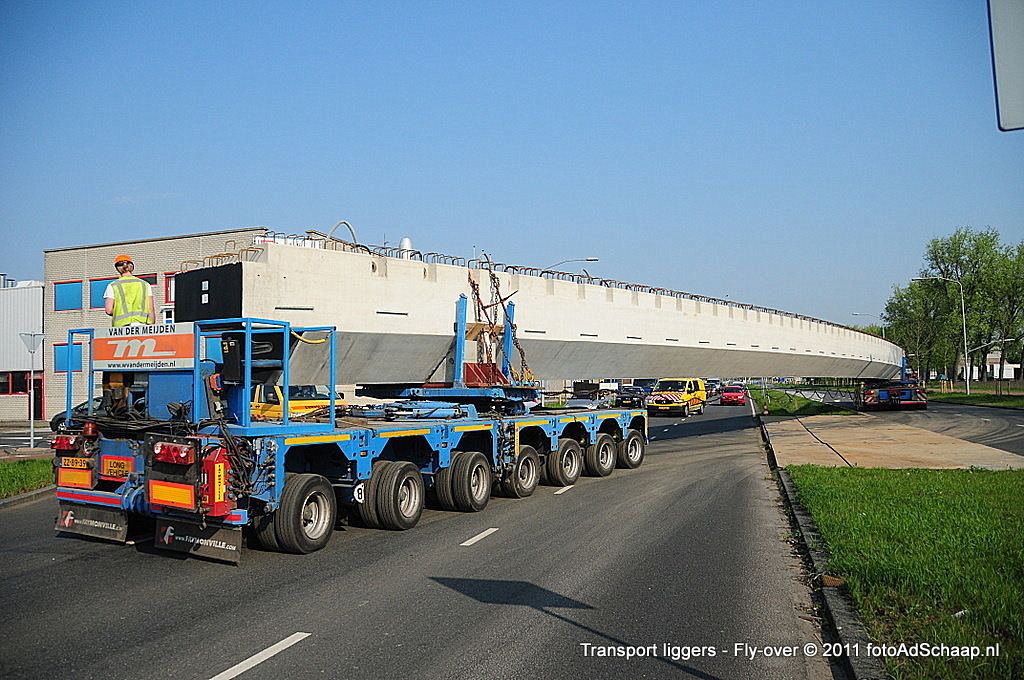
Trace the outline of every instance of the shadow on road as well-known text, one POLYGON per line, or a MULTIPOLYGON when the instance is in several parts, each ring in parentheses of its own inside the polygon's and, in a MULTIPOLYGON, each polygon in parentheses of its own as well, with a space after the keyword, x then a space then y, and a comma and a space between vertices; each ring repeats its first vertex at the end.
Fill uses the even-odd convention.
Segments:
POLYGON ((722 418, 706 419, 701 416, 692 416, 686 420, 653 418, 650 422, 649 434, 656 442, 667 440, 738 431, 757 427, 757 423, 750 414, 749 407, 737 407, 737 414, 722 418))
MULTIPOLYGON (((548 609, 553 608, 565 609, 594 610, 592 606, 561 595, 555 592, 526 581, 510 580, 431 577, 431 580, 484 604, 528 607, 552 617, 621 646, 631 646, 631 644, 566 617, 548 609)), ((707 680, 718 680, 715 676, 663 657, 651 657, 691 676, 707 680)))

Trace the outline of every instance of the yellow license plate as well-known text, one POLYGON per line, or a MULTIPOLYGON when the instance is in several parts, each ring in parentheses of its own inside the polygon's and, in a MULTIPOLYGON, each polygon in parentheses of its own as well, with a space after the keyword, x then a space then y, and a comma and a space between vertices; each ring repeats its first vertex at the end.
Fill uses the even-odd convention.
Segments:
POLYGON ((127 457, 104 457, 102 465, 102 475, 113 477, 127 477, 131 471, 131 459, 127 457))
POLYGON ((60 460, 60 467, 75 469, 89 469, 89 459, 80 457, 62 457, 60 460))

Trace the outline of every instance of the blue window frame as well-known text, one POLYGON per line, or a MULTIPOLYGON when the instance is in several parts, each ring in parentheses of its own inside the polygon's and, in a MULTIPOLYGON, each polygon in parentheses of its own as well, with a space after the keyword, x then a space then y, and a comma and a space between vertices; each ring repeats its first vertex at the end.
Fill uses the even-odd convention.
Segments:
POLYGON ((54 307, 55 311, 59 311, 78 310, 82 309, 83 283, 81 280, 54 282, 54 307))
POLYGON ((70 355, 70 365, 72 372, 78 372, 82 371, 83 357, 82 343, 76 343, 72 345, 70 353, 68 343, 55 343, 53 346, 53 359, 54 371, 58 373, 63 372, 68 372, 69 368, 69 353, 70 355))

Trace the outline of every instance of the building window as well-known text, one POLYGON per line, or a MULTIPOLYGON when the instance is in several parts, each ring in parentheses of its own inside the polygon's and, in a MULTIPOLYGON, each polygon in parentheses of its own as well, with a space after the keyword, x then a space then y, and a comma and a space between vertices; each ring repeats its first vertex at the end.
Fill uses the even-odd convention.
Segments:
POLYGON ((79 280, 70 281, 54 282, 54 307, 55 311, 61 311, 78 310, 82 309, 83 282, 79 280))
POLYGON ((141 279, 145 281, 151 285, 155 287, 157 284, 157 274, 153 273, 154 274, 135 274, 136 277, 141 279))
POLYGON ((164 287, 165 297, 164 302, 167 304, 173 304, 175 299, 175 272, 165 272, 164 277, 165 282, 164 287))
MULTIPOLYGON (((23 396, 29 394, 28 376, 28 372, 0 372, 0 396, 21 395, 23 396)), ((37 392, 41 389, 41 373, 37 371, 35 375, 36 385, 37 392)))
POLYGON ((162 309, 163 323, 174 323, 174 308, 172 307, 162 309))
POLYGON ((101 309, 105 308, 104 295, 107 286, 118 277, 106 277, 104 278, 90 279, 89 285, 90 295, 90 308, 95 309, 101 309))
POLYGON ((69 353, 67 343, 55 343, 53 346, 53 361, 54 371, 58 373, 64 372, 68 372, 70 365, 70 370, 74 372, 80 372, 82 369, 82 343, 76 343, 71 346, 71 352, 69 353))

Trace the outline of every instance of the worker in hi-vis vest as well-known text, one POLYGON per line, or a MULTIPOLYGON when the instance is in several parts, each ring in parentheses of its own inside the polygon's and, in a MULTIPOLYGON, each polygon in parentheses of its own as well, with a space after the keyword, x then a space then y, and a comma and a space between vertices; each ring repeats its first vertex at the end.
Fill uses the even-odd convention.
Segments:
POLYGON ((112 317, 112 327, 133 325, 154 324, 156 320, 153 295, 150 285, 145 281, 133 275, 134 264, 130 256, 123 254, 115 256, 114 265, 119 275, 118 279, 109 283, 104 292, 105 313, 112 317))

